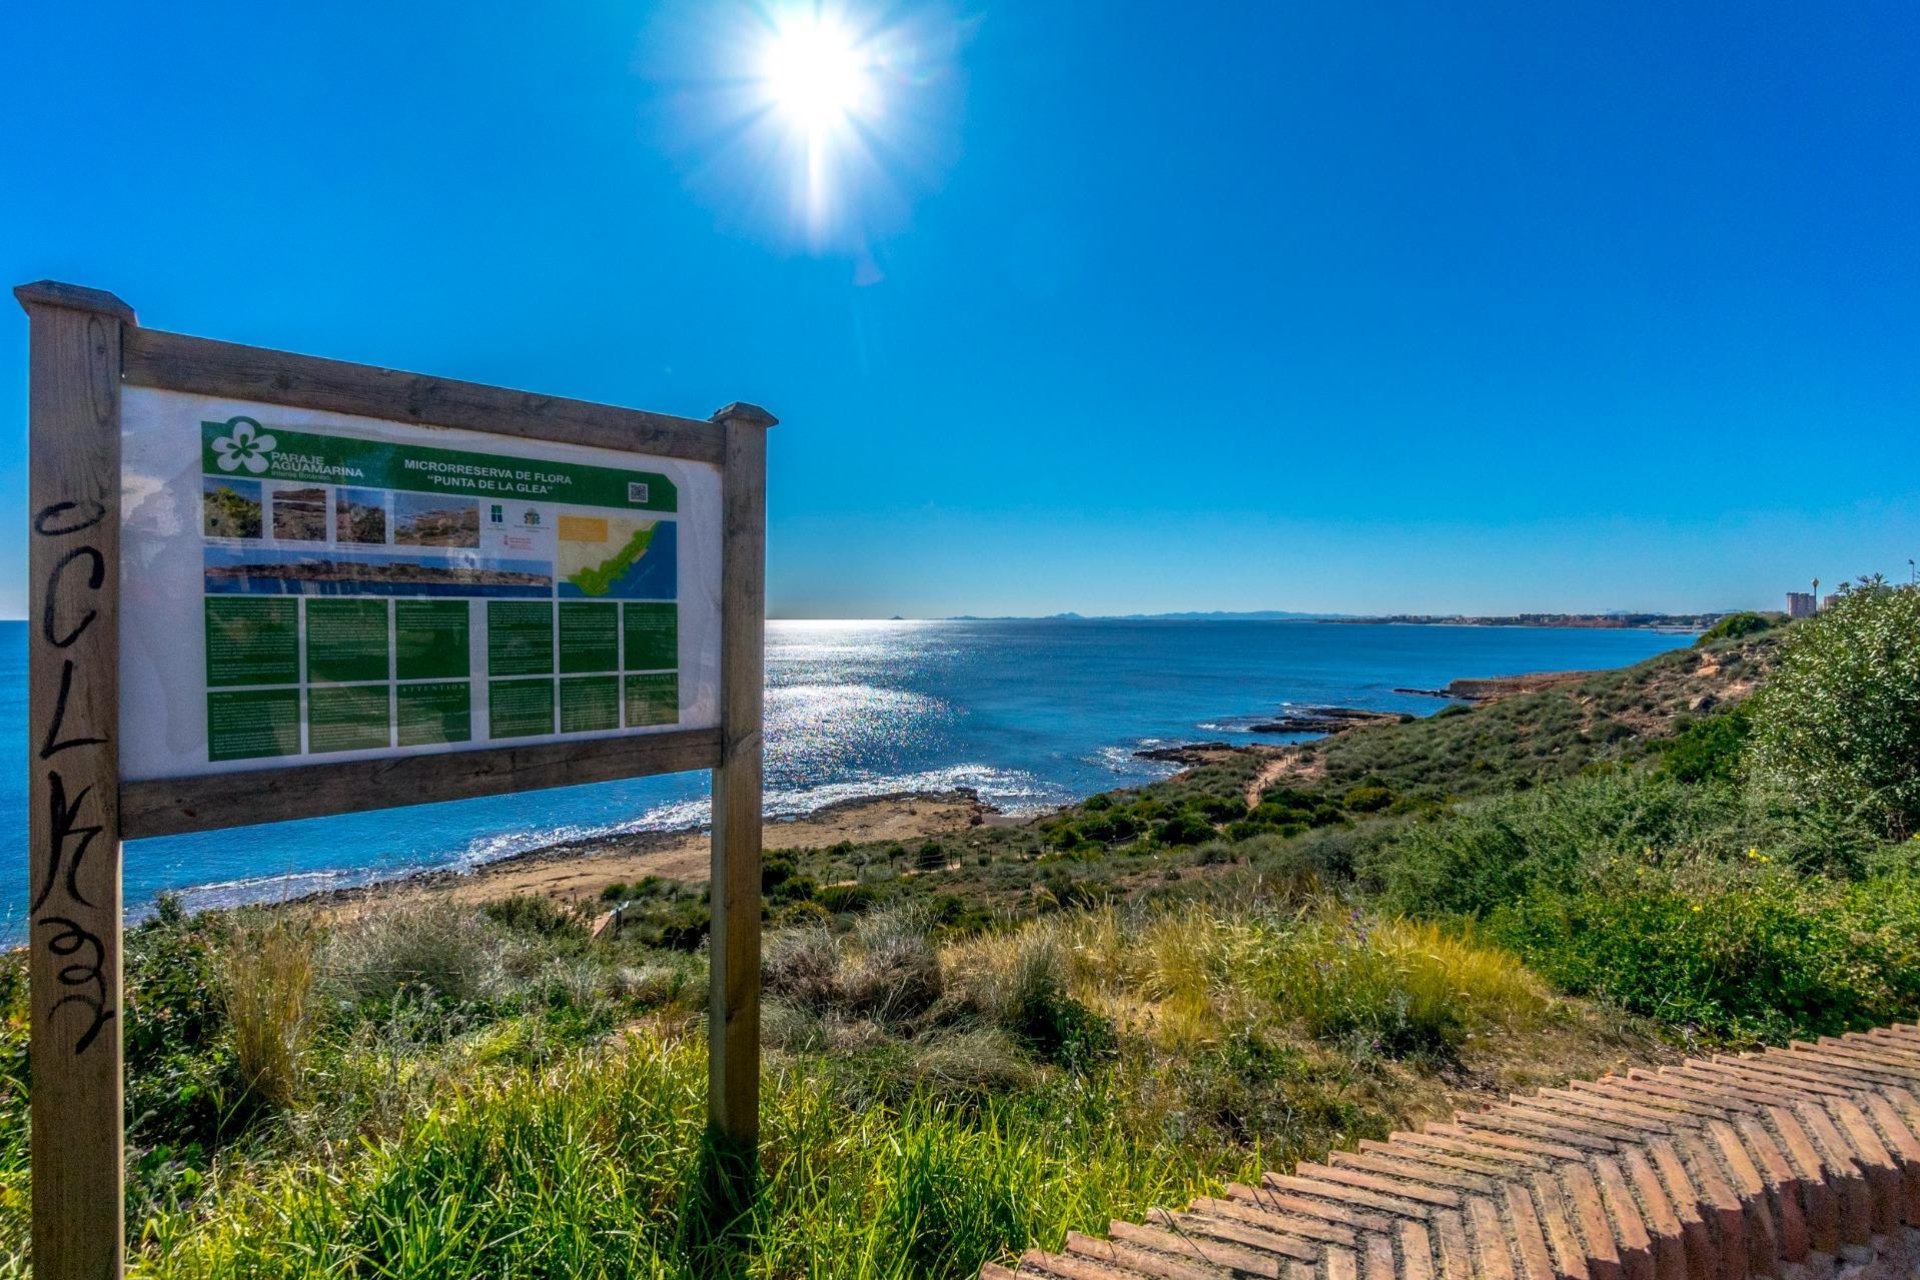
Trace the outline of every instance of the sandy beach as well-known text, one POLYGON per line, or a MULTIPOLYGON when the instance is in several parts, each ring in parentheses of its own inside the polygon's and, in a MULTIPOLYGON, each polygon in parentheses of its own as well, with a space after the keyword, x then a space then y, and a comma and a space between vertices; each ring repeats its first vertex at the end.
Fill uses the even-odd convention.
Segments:
MULTIPOLYGON (((348 901, 373 895, 418 894, 444 895, 459 901, 478 902, 529 894, 568 904, 596 899, 607 885, 634 882, 649 876, 694 882, 704 881, 709 875, 710 837, 706 829, 643 832, 558 843, 497 861, 466 872, 434 872, 322 896, 322 900, 348 901)), ((846 841, 910 841, 1006 819, 967 790, 947 792, 885 795, 836 803, 798 817, 767 821, 762 831, 765 849, 815 849, 846 841)))

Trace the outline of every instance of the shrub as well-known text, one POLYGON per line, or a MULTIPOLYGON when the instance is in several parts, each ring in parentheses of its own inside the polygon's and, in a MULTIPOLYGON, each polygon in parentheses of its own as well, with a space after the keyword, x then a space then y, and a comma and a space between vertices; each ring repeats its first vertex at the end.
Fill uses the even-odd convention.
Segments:
POLYGON ((762 977, 766 991, 802 1009, 818 1012, 831 1006, 838 997, 839 950, 833 935, 826 928, 811 927, 786 930, 774 934, 768 940, 762 960, 762 977))
POLYGON ((1038 1053, 1054 1058, 1073 1069, 1085 1068, 1111 1052, 1116 1041, 1112 1024, 1069 994, 1070 956, 1057 931, 1044 927, 1031 927, 1008 937, 985 940, 967 950, 959 980, 963 997, 986 1018, 1038 1053))
POLYGON ((323 958, 327 974, 356 998, 383 1001, 406 989, 425 990, 452 1001, 471 1001, 494 995, 502 986, 504 970, 501 942, 480 911, 441 899, 413 902, 387 899, 372 901, 356 915, 336 924, 324 945, 323 958))
POLYGON ((488 920, 506 929, 549 939, 582 933, 582 919, 574 912, 550 899, 534 894, 517 894, 509 897, 488 902, 481 909, 488 920))
POLYGON ((877 901, 877 893, 868 885, 852 884, 848 885, 826 885, 816 891, 816 900, 827 910, 835 914, 843 914, 864 912, 877 901))
POLYGON ((1920 590, 1871 584, 1846 591, 1831 609, 1788 630, 1775 671, 1754 699, 1752 760, 1755 775, 1802 802, 1868 813, 1897 838, 1920 829, 1920 590))
POLYGON ((127 1019, 124 1032, 129 1138, 140 1143, 205 1150, 248 1121, 247 1109, 237 1105, 246 1092, 234 1054, 220 978, 217 952, 231 921, 219 913, 188 918, 175 901, 163 898, 155 918, 127 932, 124 964, 127 1019))
POLYGON ((1545 994, 1516 957, 1504 951, 1452 935, 1431 924, 1322 913, 1305 918, 1297 933, 1273 954, 1275 1002, 1299 1018, 1310 1035, 1322 1040, 1356 1040, 1389 1054, 1455 1051, 1473 1029, 1490 1026, 1515 1026, 1539 1020, 1548 1005, 1545 994))
POLYGON ((282 912, 267 923, 236 929, 221 955, 220 992, 232 1031, 239 1073, 248 1090, 263 1103, 284 1108, 292 1104, 298 1091, 303 1054, 312 1026, 310 999, 314 978, 315 937, 307 922, 282 912))
POLYGON ((1671 738, 1655 744, 1660 760, 1656 770, 1657 775, 1685 783, 1696 783, 1713 780, 1730 781, 1739 776, 1751 729, 1750 703, 1742 702, 1727 712, 1711 716, 1688 726, 1671 738))
POLYGON ((1192 813, 1179 812, 1161 822, 1155 831, 1155 837, 1160 843, 1172 846, 1197 845, 1213 838, 1215 832, 1210 823, 1192 813))
POLYGON ((1346 809, 1359 813, 1372 813, 1385 809, 1392 802, 1393 794, 1387 786, 1375 784, 1367 785, 1363 784, 1349 789, 1343 796, 1342 803, 1346 809))
POLYGON ((885 1024, 902 1022, 919 1016, 938 1000, 944 988, 939 954, 931 939, 923 914, 909 909, 898 908, 863 917, 853 935, 860 956, 847 972, 844 982, 847 1002, 852 1008, 885 1024))
POLYGON ((1696 648, 1705 647, 1718 641, 1740 639, 1769 630, 1775 625, 1775 620, 1763 614, 1747 611, 1728 615, 1703 632, 1694 643, 1696 648))
POLYGON ((1915 1016, 1920 1010, 1920 876, 1899 871, 1850 885, 1754 860, 1753 867, 1621 865, 1578 893, 1541 890, 1495 913, 1489 931, 1521 951, 1535 968, 1566 991, 1610 998, 1633 1012, 1739 1039, 1781 1041, 1791 1037, 1836 1034, 1915 1016))

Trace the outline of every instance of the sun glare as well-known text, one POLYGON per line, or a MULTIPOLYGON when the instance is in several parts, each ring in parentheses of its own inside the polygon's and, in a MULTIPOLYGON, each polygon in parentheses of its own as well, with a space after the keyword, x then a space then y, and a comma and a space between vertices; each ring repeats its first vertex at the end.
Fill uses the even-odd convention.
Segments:
POLYGON ((810 13, 795 16, 771 32, 764 55, 762 75, 770 101, 791 124, 813 138, 851 125, 875 106, 874 65, 855 34, 832 15, 810 13))
POLYGON ((704 138, 690 153, 695 181, 715 199, 806 244, 817 255, 848 253, 857 261, 856 275, 869 282, 879 270, 870 251, 875 237, 903 224, 917 195, 939 181, 955 154, 952 126, 958 98, 958 52, 967 30, 938 0, 682 0, 700 19, 711 63, 725 72, 708 82, 690 81, 673 99, 704 138))

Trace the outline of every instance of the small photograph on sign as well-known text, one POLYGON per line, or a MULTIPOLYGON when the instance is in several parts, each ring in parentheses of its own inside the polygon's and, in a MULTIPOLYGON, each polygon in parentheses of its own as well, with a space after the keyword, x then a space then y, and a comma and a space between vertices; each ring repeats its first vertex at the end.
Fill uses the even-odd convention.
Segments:
POLYGON ((327 541, 327 489, 319 487, 299 487, 295 488, 276 488, 271 495, 273 537, 279 541, 322 542, 327 541))
POLYGON ((336 540, 342 543, 384 545, 387 541, 386 495, 380 490, 343 489, 336 493, 336 540))
POLYGON ((447 497, 435 494, 395 493, 394 498, 394 542, 399 545, 431 547, 477 548, 480 544, 479 504, 476 500, 447 497))
POLYGON ((203 536, 210 538, 236 538, 259 539, 263 533, 262 485, 259 481, 209 477, 203 479, 203 536))
POLYGON ((340 548, 329 552, 207 546, 204 552, 205 590, 214 594, 527 596, 551 596, 553 579, 547 562, 464 558, 429 559, 403 553, 379 553, 340 548))

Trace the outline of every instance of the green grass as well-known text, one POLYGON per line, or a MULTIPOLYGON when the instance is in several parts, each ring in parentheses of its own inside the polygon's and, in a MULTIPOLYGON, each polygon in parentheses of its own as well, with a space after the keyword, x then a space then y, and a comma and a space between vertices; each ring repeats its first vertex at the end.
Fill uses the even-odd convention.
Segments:
POLYGON ((191 1209, 159 1216, 146 1226, 141 1274, 156 1277, 472 1277, 510 1275, 661 1277, 706 1274, 839 1277, 966 1276, 1017 1240, 1059 1240, 1068 1228, 1099 1228, 1111 1217, 1186 1198, 1219 1178, 1176 1147, 1131 1133, 1112 1077, 968 1108, 921 1094, 896 1110, 849 1107, 819 1073, 788 1068, 766 1080, 764 1186, 752 1205, 738 1253, 695 1246, 706 1064, 698 1041, 642 1035, 610 1051, 577 1055, 542 1072, 520 1072, 470 1090, 333 1168, 283 1166, 263 1176, 246 1167, 232 1170, 211 1216, 191 1209))
MULTIPOLYGON (((296 941, 292 961, 259 967, 250 996, 138 1007, 170 1028, 142 1061, 174 1065, 140 1085, 156 1103, 130 1150, 134 1274, 157 1277, 484 1276, 965 1276, 983 1261, 1092 1229, 1393 1128, 1438 1091, 1480 1034, 1560 1035, 1569 1024, 1510 955, 1429 926, 1358 916, 1340 905, 1238 895, 1232 900, 1055 912, 1013 927, 956 934, 932 912, 899 908, 862 916, 854 929, 777 932, 769 946, 764 1178, 746 1215, 718 1245, 703 1180, 704 970, 698 957, 628 942, 589 945, 577 923, 528 903, 482 915, 444 906, 382 910, 293 933, 266 917, 166 919, 134 931, 129 963, 137 988, 189 955, 214 976, 296 941), (274 1053, 295 1055, 269 1090, 249 1090, 233 1046, 265 1028, 274 1053), (213 1124, 168 1103, 165 1088, 194 1093, 216 1078, 230 1091, 213 1124), (301 1036, 281 1037, 291 1003, 263 989, 282 977, 304 987, 301 1036)), ((26 1222, 24 1043, 15 963, 10 966, 0 1174, 0 1254, 22 1275, 26 1222)))

